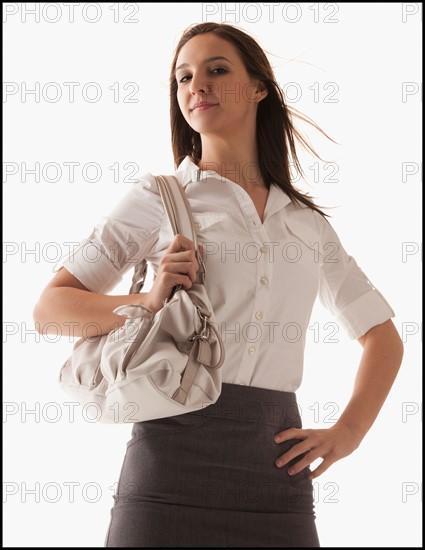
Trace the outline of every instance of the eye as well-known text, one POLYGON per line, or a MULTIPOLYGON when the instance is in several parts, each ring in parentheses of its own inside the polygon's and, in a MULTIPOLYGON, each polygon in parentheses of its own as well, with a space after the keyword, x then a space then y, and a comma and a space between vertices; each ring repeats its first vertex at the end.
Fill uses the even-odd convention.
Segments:
MULTIPOLYGON (((211 69, 211 73, 221 75, 227 73, 227 71, 225 68, 221 67, 218 67, 211 69), (223 72, 216 73, 213 71, 221 71, 223 72)), ((179 81, 178 79, 178 83, 184 83, 186 82, 185 78, 186 79, 190 77, 190 75, 184 75, 179 81)))
POLYGON ((211 70, 211 72, 218 71, 223 71, 223 73, 218 73, 220 74, 224 74, 228 71, 224 68, 220 67, 216 68, 215 68, 211 70))
POLYGON ((180 83, 184 83, 186 78, 188 78, 188 76, 186 75, 179 80, 177 81, 180 83))

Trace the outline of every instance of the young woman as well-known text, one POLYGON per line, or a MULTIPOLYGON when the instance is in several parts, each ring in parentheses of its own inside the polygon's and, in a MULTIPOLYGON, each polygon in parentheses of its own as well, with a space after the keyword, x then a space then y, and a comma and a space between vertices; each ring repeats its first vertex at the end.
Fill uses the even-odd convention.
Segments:
MULTIPOLYGON (((395 312, 344 249, 333 228, 317 205, 292 185, 289 167, 292 160, 299 168, 294 139, 302 139, 293 126, 291 116, 264 52, 252 38, 232 25, 205 23, 187 28, 176 49, 170 74, 172 144, 177 178, 185 189, 194 217, 207 270, 206 286, 225 347, 222 392, 217 402, 203 410, 134 424, 121 472, 105 546, 246 547, 319 547, 315 521, 312 480, 357 448, 374 421, 391 388, 402 359, 403 345, 391 319, 395 312), (303 429, 295 394, 301 383, 306 332, 316 295, 364 349, 351 398, 337 422, 330 429, 303 429), (308 466, 319 458, 324 459, 313 472, 308 466)), ((124 303, 141 303, 157 313, 177 283, 190 289, 198 268, 193 242, 180 235, 173 238, 154 178, 149 172, 139 180, 104 221, 98 224, 85 242, 95 243, 103 254, 94 264, 80 248, 71 260, 67 260, 44 291, 33 313, 40 325, 53 321, 61 324, 66 335, 71 320, 82 326, 95 321, 104 334, 125 321, 111 311, 124 303), (127 270, 144 257, 153 265, 156 276, 150 292, 129 296, 106 296, 127 270)))

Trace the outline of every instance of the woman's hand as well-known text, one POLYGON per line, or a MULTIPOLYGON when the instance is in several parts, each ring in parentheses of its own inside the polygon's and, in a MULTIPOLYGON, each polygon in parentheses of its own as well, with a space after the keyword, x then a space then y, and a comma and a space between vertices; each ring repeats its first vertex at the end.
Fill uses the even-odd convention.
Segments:
POLYGON ((283 442, 295 439, 302 441, 294 446, 276 460, 276 466, 281 467, 285 465, 296 457, 302 454, 307 453, 304 457, 290 467, 288 471, 289 475, 294 475, 298 473, 320 457, 324 459, 321 463, 308 477, 310 480, 316 478, 324 472, 335 462, 351 454, 359 445, 362 439, 359 433, 355 433, 349 426, 338 422, 329 429, 306 429, 292 428, 279 432, 274 438, 275 442, 279 444, 283 442))
POLYGON ((194 242, 180 234, 176 234, 161 260, 159 266, 152 288, 149 292, 144 304, 150 309, 156 313, 164 306, 164 300, 170 296, 173 288, 178 284, 182 284, 187 291, 192 286, 192 282, 196 280, 197 271, 199 270, 199 265, 195 256, 194 242))

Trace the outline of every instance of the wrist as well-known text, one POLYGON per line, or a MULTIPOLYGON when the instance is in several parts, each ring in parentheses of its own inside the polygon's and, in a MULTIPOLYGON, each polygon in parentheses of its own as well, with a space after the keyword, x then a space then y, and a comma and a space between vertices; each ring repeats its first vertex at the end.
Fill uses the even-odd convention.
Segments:
POLYGON ((155 314, 158 310, 158 309, 154 303, 150 298, 149 293, 139 293, 141 294, 132 295, 134 296, 133 300, 136 304, 141 305, 148 309, 153 313, 155 314))
POLYGON ((344 419, 339 419, 334 425, 334 429, 342 429, 349 433, 351 441, 354 443, 356 448, 358 447, 368 431, 363 429, 356 424, 348 422, 344 419))

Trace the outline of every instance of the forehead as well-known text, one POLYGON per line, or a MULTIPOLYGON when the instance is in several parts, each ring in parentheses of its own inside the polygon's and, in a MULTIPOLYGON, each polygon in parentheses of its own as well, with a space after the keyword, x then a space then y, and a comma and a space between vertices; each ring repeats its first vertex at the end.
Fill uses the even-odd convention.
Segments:
POLYGON ((202 62, 204 58, 215 56, 223 56, 229 59, 232 63, 236 63, 239 59, 239 54, 237 49, 231 42, 213 34, 214 33, 203 33, 192 38, 184 45, 180 51, 176 61, 176 66, 177 66, 183 63, 198 62, 196 61, 202 62))

